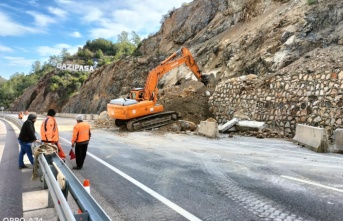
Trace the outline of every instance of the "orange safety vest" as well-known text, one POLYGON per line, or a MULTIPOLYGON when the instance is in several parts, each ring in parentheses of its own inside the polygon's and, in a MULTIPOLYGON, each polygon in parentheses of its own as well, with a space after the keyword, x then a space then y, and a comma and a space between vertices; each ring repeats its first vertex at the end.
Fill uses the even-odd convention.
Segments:
POLYGON ((21 111, 18 115, 18 118, 21 119, 23 118, 23 115, 21 111))
POLYGON ((57 143, 59 139, 59 134, 57 125, 54 117, 48 116, 47 117, 43 122, 42 122, 40 131, 41 139, 42 142, 55 143, 57 143))
POLYGON ((85 142, 85 143, 89 141, 91 136, 90 127, 88 123, 84 122, 79 122, 74 126, 73 133, 73 134, 71 142, 73 145, 76 141, 76 143, 81 143, 85 142))

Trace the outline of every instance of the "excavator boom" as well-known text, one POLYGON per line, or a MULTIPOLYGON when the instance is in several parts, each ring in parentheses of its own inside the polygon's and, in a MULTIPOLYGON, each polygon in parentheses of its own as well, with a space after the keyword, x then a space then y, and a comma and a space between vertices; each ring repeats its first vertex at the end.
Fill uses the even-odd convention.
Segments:
POLYGON ((181 48, 180 50, 174 53, 166 59, 160 63, 161 64, 149 72, 146 82, 144 90, 144 100, 153 100, 155 104, 157 100, 157 87, 158 81, 163 75, 167 73, 171 70, 183 64, 186 64, 196 77, 206 85, 207 83, 206 76, 202 75, 200 70, 189 50, 186 48, 181 48), (179 53, 182 55, 178 58, 179 53))

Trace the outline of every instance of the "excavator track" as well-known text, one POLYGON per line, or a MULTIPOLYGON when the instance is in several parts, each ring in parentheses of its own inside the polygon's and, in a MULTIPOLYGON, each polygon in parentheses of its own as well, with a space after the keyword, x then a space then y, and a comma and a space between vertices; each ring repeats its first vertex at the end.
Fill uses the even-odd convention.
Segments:
POLYGON ((126 126, 129 131, 138 131, 145 130, 162 127, 163 126, 168 124, 172 122, 172 120, 177 120, 177 116, 176 112, 172 111, 167 111, 169 112, 164 112, 150 115, 138 118, 128 121, 126 126))

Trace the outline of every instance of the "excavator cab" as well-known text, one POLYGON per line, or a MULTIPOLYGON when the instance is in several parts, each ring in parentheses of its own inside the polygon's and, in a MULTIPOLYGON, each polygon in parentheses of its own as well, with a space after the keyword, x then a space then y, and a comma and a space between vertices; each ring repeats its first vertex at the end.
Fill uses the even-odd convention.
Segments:
POLYGON ((144 88, 135 88, 130 92, 129 97, 129 99, 131 99, 135 100, 139 102, 139 101, 143 101, 144 99, 143 100, 144 96, 144 88))

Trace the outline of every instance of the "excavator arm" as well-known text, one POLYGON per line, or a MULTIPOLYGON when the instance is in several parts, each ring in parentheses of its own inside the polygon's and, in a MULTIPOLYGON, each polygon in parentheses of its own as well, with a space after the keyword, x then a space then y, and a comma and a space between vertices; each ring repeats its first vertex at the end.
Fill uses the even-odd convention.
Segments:
POLYGON ((160 78, 171 70, 185 63, 197 78, 198 80, 202 82, 206 85, 208 83, 207 80, 206 75, 202 75, 200 70, 193 57, 189 50, 186 48, 181 48, 180 50, 174 53, 166 59, 160 63, 161 64, 149 72, 146 82, 144 90, 144 100, 152 100, 156 104, 158 90, 157 85, 160 78))

